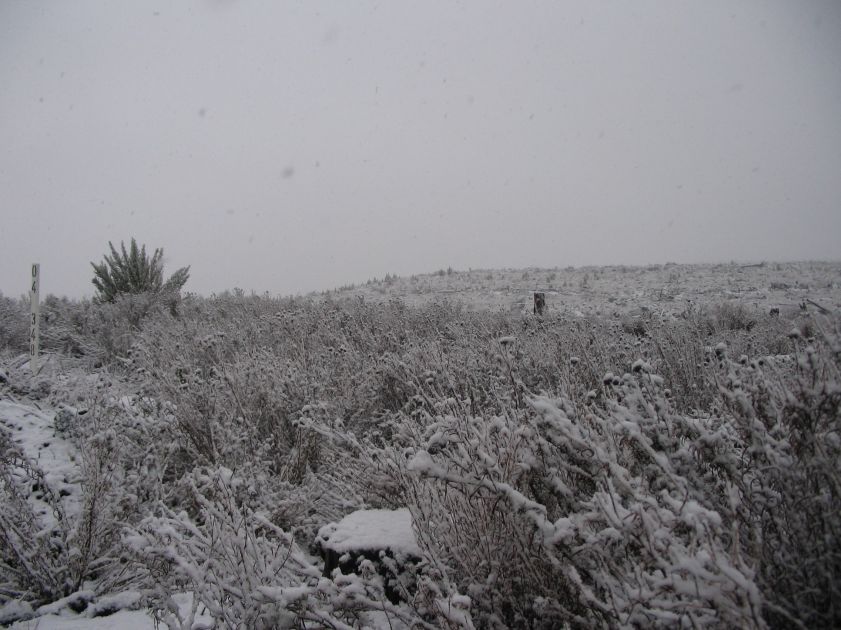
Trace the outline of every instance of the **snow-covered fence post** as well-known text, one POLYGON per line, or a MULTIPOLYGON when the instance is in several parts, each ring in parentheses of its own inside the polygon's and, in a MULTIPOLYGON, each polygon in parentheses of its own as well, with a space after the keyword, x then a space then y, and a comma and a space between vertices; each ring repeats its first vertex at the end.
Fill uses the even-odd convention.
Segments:
POLYGON ((534 292, 534 307, 533 311, 535 315, 543 315, 546 309, 545 296, 545 292, 534 292))
POLYGON ((30 359, 30 369, 33 374, 37 371, 38 367, 39 347, 39 324, 40 306, 39 302, 40 282, 40 264, 36 263, 31 265, 30 292, 30 337, 29 341, 30 359))

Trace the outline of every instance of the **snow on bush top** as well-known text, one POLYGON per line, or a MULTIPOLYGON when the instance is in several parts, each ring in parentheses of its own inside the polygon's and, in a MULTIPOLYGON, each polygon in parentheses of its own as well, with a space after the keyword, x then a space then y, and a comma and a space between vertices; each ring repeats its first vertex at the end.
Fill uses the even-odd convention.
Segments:
POLYGON ((361 510, 351 513, 338 522, 326 525, 319 530, 318 539, 324 548, 341 553, 356 550, 374 550, 387 548, 394 552, 417 556, 421 555, 412 526, 411 512, 406 508, 396 510, 361 510))

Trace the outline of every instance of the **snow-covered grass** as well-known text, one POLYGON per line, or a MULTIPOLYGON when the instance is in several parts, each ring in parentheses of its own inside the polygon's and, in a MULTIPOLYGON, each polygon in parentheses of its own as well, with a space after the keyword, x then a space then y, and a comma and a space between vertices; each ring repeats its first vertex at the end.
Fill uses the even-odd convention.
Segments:
MULTIPOLYGON (((841 402, 837 265, 792 266, 446 272, 428 277, 429 287, 449 283, 445 300, 344 300, 335 295, 279 300, 252 296, 186 297, 173 312, 140 298, 115 306, 53 302, 51 344, 66 343, 36 376, 13 354, 0 355, 0 418, 4 441, 0 592, 5 619, 41 615, 24 623, 82 623, 92 614, 130 606, 113 623, 139 623, 142 615, 181 629, 213 618, 220 627, 557 627, 563 626, 830 627, 841 621, 839 482, 841 402), (391 602, 377 568, 362 560, 355 575, 324 575, 316 544, 318 530, 344 552, 400 547, 420 559, 402 574, 401 602, 391 602), (530 288, 558 288, 546 317, 536 318, 507 309, 513 299, 527 308, 530 288), (472 292, 499 291, 505 310, 459 305, 472 292)), ((383 297, 398 295, 408 280, 389 278, 383 297)))

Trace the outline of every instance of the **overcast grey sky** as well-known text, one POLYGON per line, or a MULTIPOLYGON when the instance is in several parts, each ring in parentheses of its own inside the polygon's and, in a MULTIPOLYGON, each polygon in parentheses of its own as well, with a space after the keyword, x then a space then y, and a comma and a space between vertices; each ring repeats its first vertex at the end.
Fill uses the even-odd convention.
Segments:
POLYGON ((109 241, 136 239, 166 252, 167 270, 193 265, 187 289, 205 294, 235 287, 284 294, 329 288, 390 273, 407 274, 453 268, 841 258, 841 1, 458 2, 295 2, 228 0, 190 2, 1 0, 0 10, 0 291, 14 297, 24 292, 30 262, 42 264, 42 292, 75 297, 92 294, 90 260, 100 261, 109 241))

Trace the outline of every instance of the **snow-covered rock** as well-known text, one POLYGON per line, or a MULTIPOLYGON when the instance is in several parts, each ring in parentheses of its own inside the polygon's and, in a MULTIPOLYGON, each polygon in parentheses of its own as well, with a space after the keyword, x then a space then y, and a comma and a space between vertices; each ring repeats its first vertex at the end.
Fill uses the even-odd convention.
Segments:
POLYGON ((348 515, 338 522, 328 524, 319 530, 316 541, 320 547, 324 561, 324 575, 329 578, 336 569, 346 574, 357 572, 361 562, 369 561, 375 565, 384 579, 386 595, 394 604, 401 598, 397 585, 404 568, 416 564, 422 556, 412 526, 412 518, 409 509, 403 508, 396 510, 359 510, 348 515))
POLYGON ((421 554, 412 527, 412 519, 410 511, 406 508, 395 510, 361 510, 351 513, 338 522, 329 524, 321 528, 318 533, 318 542, 323 547, 340 553, 365 550, 375 551, 388 549, 393 552, 417 556, 421 554))

